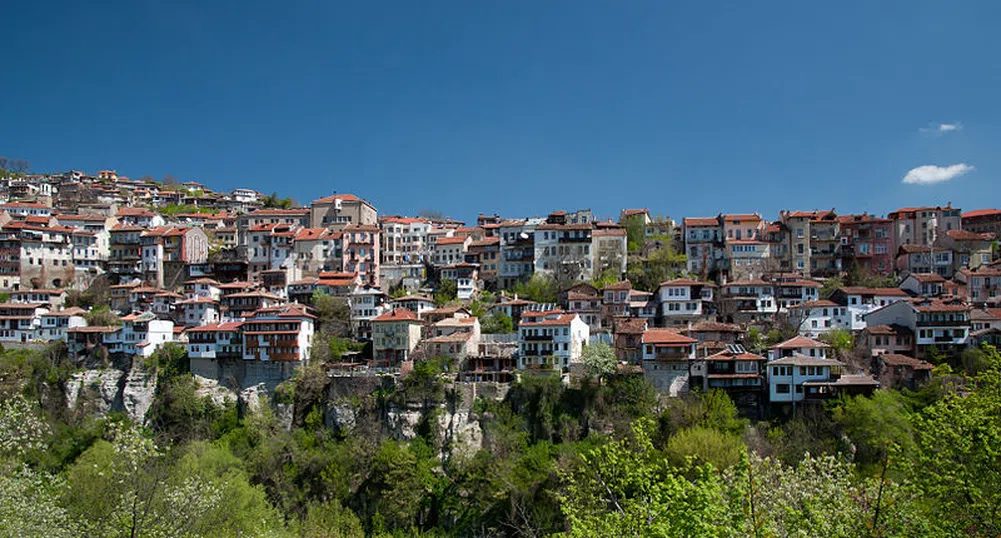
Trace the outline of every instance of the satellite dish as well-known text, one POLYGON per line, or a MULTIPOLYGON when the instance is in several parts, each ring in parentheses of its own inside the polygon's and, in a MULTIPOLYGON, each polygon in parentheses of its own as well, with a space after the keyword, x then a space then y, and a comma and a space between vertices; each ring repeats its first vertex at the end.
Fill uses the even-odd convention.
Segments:
POLYGON ((528 239, 528 234, 525 232, 521 232, 518 236, 522 239, 528 239))

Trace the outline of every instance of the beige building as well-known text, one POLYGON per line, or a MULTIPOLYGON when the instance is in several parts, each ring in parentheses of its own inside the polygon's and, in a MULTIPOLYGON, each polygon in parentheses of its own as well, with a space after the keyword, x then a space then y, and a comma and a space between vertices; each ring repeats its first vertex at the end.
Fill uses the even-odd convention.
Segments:
POLYGON ((372 327, 373 357, 374 363, 381 366, 397 366, 404 361, 411 360, 413 352, 417 347, 421 337, 422 324, 417 315, 403 308, 398 308, 374 318, 371 323, 372 327))
POLYGON ((370 203, 351 194, 335 194, 331 196, 312 201, 310 211, 310 227, 324 227, 342 231, 348 225, 378 226, 377 210, 370 203))
POLYGON ((902 208, 888 214, 887 218, 893 221, 894 244, 898 246, 913 244, 932 246, 939 235, 950 230, 960 230, 962 223, 961 211, 957 208, 952 208, 951 202, 944 207, 916 207, 902 208))

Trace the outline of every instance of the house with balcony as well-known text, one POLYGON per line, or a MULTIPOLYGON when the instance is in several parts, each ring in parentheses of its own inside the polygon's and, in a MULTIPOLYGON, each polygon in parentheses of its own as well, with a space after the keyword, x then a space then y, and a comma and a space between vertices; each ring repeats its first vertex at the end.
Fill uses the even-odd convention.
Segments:
POLYGON ((41 326, 41 317, 50 310, 48 306, 43 304, 9 303, 1 303, 0 308, 0 340, 20 342, 29 342, 38 338, 38 333, 41 326))
POLYGON ((83 327, 88 325, 84 316, 87 312, 78 307, 72 307, 66 309, 46 312, 40 315, 40 325, 38 329, 37 339, 48 341, 58 341, 67 342, 68 332, 71 328, 83 327))
POLYGON ((202 277, 187 280, 184 284, 184 296, 187 298, 206 297, 218 300, 221 296, 220 283, 214 279, 206 277, 202 277))
POLYGON ((499 288, 504 289, 510 289, 518 282, 528 280, 535 271, 535 243, 534 236, 538 225, 542 224, 542 219, 528 219, 524 220, 504 220, 497 226, 500 239, 500 253, 499 288))
POLYGON ((860 268, 873 274, 888 275, 893 274, 895 265, 894 258, 896 247, 893 234, 893 221, 866 214, 838 215, 842 260, 842 267, 848 268, 857 263, 860 268))
POLYGON ((475 352, 467 355, 461 367, 458 377, 459 381, 468 382, 501 382, 506 383, 512 381, 517 362, 518 334, 486 334, 481 336, 475 352))
POLYGON ((631 318, 619 317, 614 319, 613 343, 617 359, 621 362, 626 362, 630 364, 641 364, 643 349, 642 341, 643 335, 648 328, 647 320, 640 318, 631 318))
POLYGON ((821 283, 814 280, 805 279, 795 273, 776 273, 769 276, 768 281, 773 284, 777 310, 784 313, 791 307, 804 303, 818 300, 821 283))
POLYGON ((724 228, 720 217, 711 217, 709 218, 685 218, 682 222, 682 230, 687 258, 687 269, 690 274, 708 275, 716 271, 725 264, 726 254, 724 228))
POLYGON ((137 278, 142 275, 141 260, 142 249, 140 242, 140 237, 145 228, 134 225, 119 223, 109 231, 109 248, 108 271, 120 279, 137 278))
POLYGON ((380 257, 379 251, 380 245, 380 231, 378 225, 366 225, 350 224, 344 228, 344 233, 342 237, 344 253, 342 272, 357 273, 364 285, 379 287, 380 257))
POLYGON ((233 321, 239 320, 250 316, 256 311, 265 308, 273 307, 279 305, 283 302, 281 298, 275 295, 264 291, 253 290, 251 291, 223 294, 220 300, 220 310, 222 318, 226 320, 233 321))
POLYGON ((630 317, 643 319, 652 325, 656 323, 660 306, 658 300, 657 295, 653 293, 634 289, 629 292, 628 314, 630 317))
POLYGON ((295 367, 309 360, 309 354, 313 342, 315 317, 298 305, 284 305, 261 308, 245 319, 240 328, 243 339, 243 361, 279 362, 290 365, 286 371, 282 370, 282 377, 290 376, 295 367))
POLYGON ((843 373, 843 363, 832 359, 805 356, 797 354, 769 361, 767 365, 768 371, 769 401, 773 404, 788 404, 822 402, 835 398, 842 394, 847 395, 871 394, 880 384, 868 375, 860 374, 851 375, 843 373))
POLYGON ((220 379, 222 370, 219 365, 219 361, 235 361, 243 359, 243 337, 241 329, 243 322, 227 322, 225 323, 213 323, 191 328, 186 331, 188 341, 186 345, 192 373, 212 379, 220 379))
POLYGON ((135 357, 148 358, 165 343, 173 341, 174 321, 158 319, 156 315, 151 312, 143 312, 141 313, 132 313, 119 319, 122 323, 120 332, 109 334, 110 339, 106 338, 105 343, 110 344, 109 349, 112 354, 119 354, 125 357, 135 357))
POLYGON ((737 323, 753 322, 771 318, 779 310, 775 294, 775 288, 771 282, 759 279, 734 281, 721 286, 721 296, 718 302, 720 315, 727 321, 737 323))
POLYGON ((439 267, 443 267, 463 262, 468 248, 472 241, 470 237, 451 236, 453 237, 442 237, 437 239, 431 251, 431 261, 434 266, 439 267))
POLYGON ((888 214, 887 218, 893 222, 894 244, 898 246, 911 245, 932 246, 939 235, 944 232, 962 229, 962 220, 961 211, 957 208, 952 208, 951 203, 946 206, 908 207, 899 209, 888 214))
POLYGON ((374 319, 387 312, 389 307, 385 303, 388 297, 381 289, 359 286, 354 289, 347 298, 350 309, 350 320, 352 332, 356 338, 365 340, 373 337, 373 328, 372 323, 374 319))
POLYGON ((221 319, 219 301, 207 296, 198 296, 188 299, 179 300, 174 303, 175 310, 179 324, 188 327, 218 323, 221 319))
POLYGON ((380 315, 371 320, 371 330, 373 346, 373 366, 382 367, 398 368, 403 362, 414 360, 414 353, 417 349, 422 335, 422 323, 414 313, 402 308, 398 308, 380 315))
POLYGON ((590 338, 590 332, 586 323, 577 315, 558 310, 532 311, 523 312, 518 328, 518 369, 568 374, 572 363, 578 363, 584 346, 588 345, 590 338))
POLYGON ((739 325, 710 321, 702 321, 689 326, 679 332, 695 339, 698 341, 696 352, 698 358, 705 357, 726 350, 729 346, 742 344, 745 332, 739 325))
POLYGON ((662 328, 648 328, 644 333, 642 339, 643 348, 641 365, 644 375, 657 391, 675 397, 688 393, 690 389, 690 366, 695 357, 697 340, 683 335, 674 329, 662 328))
POLYGON ((905 327, 915 335, 915 349, 917 358, 927 358, 934 348, 939 353, 957 356, 966 348, 970 330, 969 306, 960 300, 945 300, 929 298, 920 298, 904 301, 898 301, 865 315, 867 325, 895 325, 905 327))
POLYGON ((657 300, 660 304, 660 325, 664 327, 681 327, 704 319, 702 290, 706 283, 684 278, 680 278, 661 283, 657 291, 657 300))
POLYGON ((913 296, 932 297, 937 297, 942 295, 946 281, 942 275, 935 273, 909 273, 904 277, 898 287, 913 296))
POLYGON ((494 305, 490 307, 490 312, 503 314, 511 318, 515 326, 520 322, 522 314, 527 311, 540 308, 544 310, 551 310, 553 305, 541 305, 533 301, 519 298, 516 293, 513 298, 506 298, 502 297, 500 301, 494 305))
POLYGON ((67 294, 67 290, 63 289, 22 289, 10 292, 9 297, 9 302, 21 304, 41 304, 50 309, 61 309, 65 304, 67 294))
POLYGON ((574 224, 561 224, 552 214, 547 222, 539 225, 534 234, 534 273, 552 275, 561 281, 589 280, 593 274, 594 266, 593 262, 592 239, 593 224, 589 222, 574 224))
POLYGON ((1001 233, 1001 210, 993 208, 989 209, 982 209, 969 211, 962 214, 961 219, 961 229, 976 233, 984 233, 997 234, 1001 233))
POLYGON ((422 341, 425 357, 430 358, 444 356, 459 364, 478 352, 480 337, 480 325, 477 317, 466 317, 464 318, 448 318, 431 325, 430 335, 422 341))
POLYGON ((958 229, 944 232, 937 237, 933 245, 937 249, 953 251, 953 265, 952 270, 954 274, 965 269, 976 269, 992 262, 993 251, 992 244, 994 238, 993 234, 984 234, 958 229))
POLYGON ((742 346, 732 344, 717 353, 704 357, 698 357, 692 361, 691 385, 699 387, 704 392, 714 389, 722 390, 727 393, 737 406, 745 408, 755 408, 764 403, 765 387, 765 366, 767 359, 759 355, 747 352, 742 346))

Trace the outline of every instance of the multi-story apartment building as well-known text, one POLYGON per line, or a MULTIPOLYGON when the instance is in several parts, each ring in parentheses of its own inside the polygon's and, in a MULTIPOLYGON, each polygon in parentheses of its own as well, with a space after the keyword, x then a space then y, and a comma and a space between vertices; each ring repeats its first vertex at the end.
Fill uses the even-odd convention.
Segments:
POLYGON ((176 262, 191 264, 206 263, 208 256, 208 239, 204 231, 199 227, 158 227, 143 231, 140 235, 141 261, 142 276, 146 281, 159 287, 164 287, 164 271, 165 263, 176 262))
POLYGON ((949 230, 939 234, 934 243, 934 248, 952 251, 953 274, 965 268, 973 269, 992 262, 993 252, 992 248, 993 236, 989 234, 976 233, 964 230, 949 230))
POLYGON ((279 361, 294 364, 308 361, 314 333, 314 317, 298 305, 286 305, 259 309, 244 321, 240 328, 243 338, 243 359, 247 361, 279 361))
POLYGON ((367 225, 351 224, 344 227, 342 242, 344 250, 342 272, 356 273, 360 276, 362 284, 375 287, 379 287, 380 265, 380 228, 376 225, 367 225))
POLYGON ((887 218, 893 222, 893 234, 894 244, 898 246, 913 244, 927 246, 932 246, 939 234, 951 230, 962 230, 962 218, 960 210, 952 207, 950 203, 945 206, 927 207, 911 207, 899 209, 888 214, 887 218))
POLYGON ((1001 210, 997 209, 982 209, 965 212, 961 215, 961 229, 976 233, 988 233, 996 235, 1001 233, 1001 210))
POLYGON ((894 259, 896 252, 896 246, 894 242, 893 221, 865 214, 838 216, 843 268, 850 268, 852 263, 857 263, 861 269, 875 274, 888 275, 893 273, 895 266, 894 259))
POLYGON ((726 255, 723 226, 719 217, 712 218, 683 218, 683 233, 688 272, 694 274, 707 274, 714 271, 725 263, 726 255))
POLYGON ((721 294, 719 300, 719 312, 724 319, 730 322, 748 322, 762 320, 775 314, 778 310, 778 304, 775 297, 775 289, 772 283, 760 279, 735 281, 722 285, 721 294))
POLYGON ((475 263, 479 265, 479 275, 488 289, 495 289, 497 284, 500 262, 500 237, 485 237, 478 241, 474 241, 469 244, 465 257, 465 261, 471 263, 475 263))
POLYGON ((402 308, 398 308, 375 317, 371 322, 371 328, 373 347, 373 362, 375 366, 390 367, 399 366, 401 362, 413 359, 413 353, 417 348, 421 337, 422 323, 414 313, 402 308))
POLYGON ((956 275, 956 280, 964 284, 965 294, 964 299, 973 304, 995 306, 1001 304, 1001 268, 990 266, 981 266, 976 269, 962 269, 956 275))
POLYGON ((378 226, 378 217, 377 210, 370 203, 351 194, 336 194, 313 201, 310 206, 310 227, 325 227, 337 230, 343 230, 347 225, 378 226))
POLYGON ((513 287, 515 283, 526 280, 533 274, 535 266, 535 243, 534 238, 537 226, 543 223, 540 219, 530 219, 526 220, 505 220, 499 226, 498 231, 500 235, 500 258, 499 285, 503 290, 513 287))
MULTIPOLYGON (((310 208, 300 208, 298 209, 262 209, 237 216, 236 223, 238 248, 247 248, 250 242, 249 236, 252 228, 267 224, 281 224, 292 226, 310 227, 310 208)), ((245 259, 246 254, 242 254, 245 259)))
POLYGON ((140 237, 145 228, 135 225, 121 223, 112 228, 109 238, 109 251, 108 270, 120 279, 136 278, 142 275, 141 258, 142 251, 140 237))
POLYGON ((627 246, 627 233, 624 227, 598 222, 591 234, 592 240, 591 249, 592 257, 593 275, 602 275, 606 270, 613 269, 620 277, 626 273, 628 259, 627 246))
POLYGON ((924 245, 910 244, 902 244, 898 248, 896 259, 896 266, 899 273, 934 273, 946 278, 952 278, 954 269, 953 252, 949 249, 929 247, 924 245))
POLYGON ((76 268, 73 264, 73 248, 72 237, 73 229, 61 226, 39 227, 26 225, 21 228, 19 233, 21 253, 20 283, 29 284, 33 287, 58 288, 73 282, 76 268))
POLYGON ((534 236, 534 273, 553 275, 560 281, 590 280, 593 271, 592 254, 592 223, 564 224, 548 222, 537 226, 534 236))
POLYGON ((430 252, 427 238, 431 225, 426 219, 413 218, 398 216, 379 217, 379 223, 381 234, 381 252, 382 264, 387 265, 421 263, 430 252))
POLYGON ((433 265, 439 268, 465 261, 465 254, 469 245, 472 241, 470 237, 466 236, 438 237, 432 247, 430 260, 433 265))
POLYGON ((837 274, 842 268, 840 241, 840 226, 836 213, 832 210, 827 211, 783 211, 780 216, 783 225, 789 230, 790 256, 792 270, 807 276, 820 276, 837 274))

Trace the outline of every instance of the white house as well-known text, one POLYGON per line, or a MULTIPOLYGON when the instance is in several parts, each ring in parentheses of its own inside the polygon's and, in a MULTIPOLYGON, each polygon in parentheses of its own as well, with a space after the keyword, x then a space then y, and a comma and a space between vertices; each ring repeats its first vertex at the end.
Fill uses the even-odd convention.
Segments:
POLYGON ((822 384, 834 382, 833 377, 839 375, 842 363, 836 360, 817 357, 810 357, 796 354, 770 361, 767 365, 769 390, 769 401, 773 403, 784 403, 799 402, 809 398, 823 397, 828 390, 822 384))
POLYGON ((702 296, 701 292, 705 283, 689 279, 679 279, 681 278, 661 283, 657 292, 657 298, 661 306, 660 312, 662 324, 666 326, 676 326, 685 325, 703 315, 702 296))
POLYGON ((67 341, 67 329, 88 326, 84 317, 85 311, 78 307, 72 307, 63 310, 47 312, 40 316, 40 327, 38 330, 38 339, 49 341, 67 341))
POLYGON ((894 302, 909 298, 908 294, 900 288, 877 288, 855 287, 843 287, 835 291, 831 299, 847 307, 850 314, 850 330, 859 331, 866 327, 864 316, 873 311, 894 302))
POLYGON ((571 364, 579 361, 584 346, 590 341, 590 331, 588 325, 575 314, 568 314, 558 309, 542 312, 522 312, 518 333, 518 346, 519 350, 518 369, 548 370, 568 373, 571 364))
POLYGON ((313 341, 315 316, 308 314, 300 305, 283 305, 258 309, 252 317, 246 319, 240 328, 243 336, 243 359, 253 361, 270 361, 301 362, 308 361, 310 351, 313 341))
POLYGON ((217 323, 221 320, 219 301, 207 296, 196 296, 196 297, 175 302, 175 307, 179 314, 178 318, 182 324, 189 327, 217 323))
POLYGON ((946 301, 938 299, 923 298, 895 302, 869 313, 865 317, 867 325, 896 325, 905 327, 914 333, 918 358, 923 358, 933 347, 942 352, 959 352, 966 347, 970 329, 969 306, 961 301, 946 301))
POLYGON ((797 328, 800 335, 809 338, 816 338, 829 331, 836 329, 852 330, 851 315, 848 308, 829 300, 820 300, 803 303, 789 307, 789 320, 797 328))
POLYGON ((104 340, 112 352, 120 352, 127 356, 136 355, 146 358, 150 356, 165 343, 173 341, 173 334, 174 322, 167 320, 160 320, 151 312, 129 314, 121 318, 121 331, 116 334, 108 335, 112 338, 104 340))
POLYGON ((912 294, 917 296, 932 297, 938 296, 942 294, 946 280, 943 276, 936 273, 910 273, 900 283, 899 288, 912 294))

